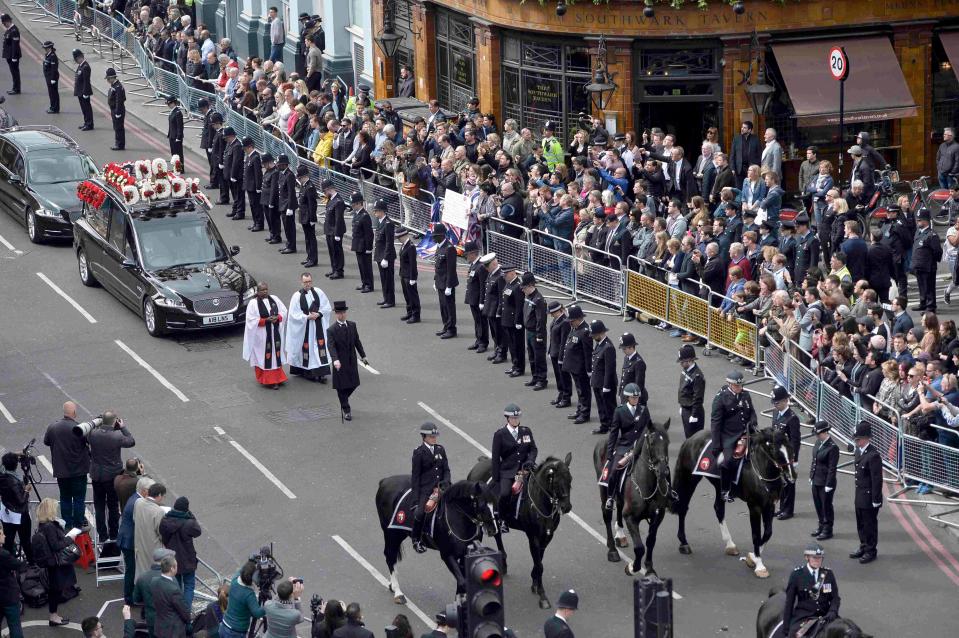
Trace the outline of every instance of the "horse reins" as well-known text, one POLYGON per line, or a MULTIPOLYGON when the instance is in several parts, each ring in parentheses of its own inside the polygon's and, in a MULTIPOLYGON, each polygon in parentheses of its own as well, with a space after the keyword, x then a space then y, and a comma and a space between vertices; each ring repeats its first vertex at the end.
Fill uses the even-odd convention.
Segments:
MULTIPOLYGON (((648 501, 653 498, 659 493, 662 496, 668 496, 670 489, 670 481, 663 481, 663 472, 660 471, 659 465, 655 466, 651 458, 647 458, 647 469, 651 471, 656 477, 656 484, 654 488, 648 496, 644 496, 641 488, 637 482, 632 471, 630 474, 630 479, 643 501, 648 501)), ((643 451, 648 457, 650 435, 648 430, 644 436, 646 440, 643 451)), ((668 469, 668 454, 665 460, 668 469)))
MULTIPOLYGON (((767 478, 762 475, 756 467, 754 458, 751 454, 749 455, 750 461, 750 465, 754 473, 759 479, 765 483, 769 483, 781 480, 790 481, 783 477, 788 475, 782 464, 781 464, 764 449, 763 446, 759 446, 759 449, 766 458, 773 463, 775 467, 779 470, 779 474, 776 476, 771 478, 767 478)), ((765 485, 762 486, 769 492, 769 488, 765 485)))
MULTIPOLYGON (((535 472, 531 472, 529 486, 527 489, 531 508, 535 511, 537 515, 546 520, 552 522, 554 518, 561 516, 559 504, 559 499, 544 487, 539 480, 535 472), (548 500, 550 504, 550 513, 546 514, 538 506, 530 488, 533 486, 534 482, 539 490, 548 500)), ((555 475, 555 469, 552 469, 550 476, 549 483, 551 488, 555 475)), ((553 529, 547 527, 547 534, 551 536, 553 529)))
POLYGON ((443 511, 444 520, 451 536, 460 542, 467 544, 480 537, 482 530, 482 521, 477 517, 475 518, 466 513, 463 509, 457 506, 458 511, 475 526, 475 530, 472 536, 464 539, 457 535, 448 518, 449 509, 454 505, 450 504, 444 506, 443 511))

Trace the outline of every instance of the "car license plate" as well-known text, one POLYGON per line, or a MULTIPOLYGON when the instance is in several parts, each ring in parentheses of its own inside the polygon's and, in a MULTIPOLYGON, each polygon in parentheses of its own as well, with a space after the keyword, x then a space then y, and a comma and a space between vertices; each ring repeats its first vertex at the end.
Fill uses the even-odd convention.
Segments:
POLYGON ((203 325, 212 325, 232 322, 234 319, 234 314, 232 313, 220 315, 208 316, 203 318, 203 325))

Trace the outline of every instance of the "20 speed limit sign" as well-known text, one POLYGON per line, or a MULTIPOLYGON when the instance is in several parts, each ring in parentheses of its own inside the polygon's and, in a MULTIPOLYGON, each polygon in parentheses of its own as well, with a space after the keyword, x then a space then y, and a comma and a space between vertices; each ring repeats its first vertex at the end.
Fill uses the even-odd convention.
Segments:
POLYGON ((835 45, 829 52, 829 71, 833 78, 838 81, 842 81, 846 79, 848 75, 848 59, 843 48, 835 45))

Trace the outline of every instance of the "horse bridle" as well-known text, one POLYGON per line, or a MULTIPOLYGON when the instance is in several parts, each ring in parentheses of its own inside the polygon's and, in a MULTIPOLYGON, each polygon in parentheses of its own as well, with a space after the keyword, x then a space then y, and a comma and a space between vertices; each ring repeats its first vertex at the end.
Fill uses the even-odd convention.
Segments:
MULTIPOLYGON (((457 510, 468 520, 475 526, 475 530, 472 536, 468 538, 461 538, 454 530, 448 518, 449 509, 455 505, 451 504, 444 504, 443 513, 445 523, 450 534, 454 538, 459 542, 468 544, 481 536, 482 532, 483 522, 478 516, 474 517, 469 514, 460 507, 456 506, 457 510)), ((471 495, 471 500, 475 505, 476 497, 471 495)))
MULTIPOLYGON (((754 473, 759 479, 765 483, 770 483, 780 480, 784 480, 791 483, 788 478, 788 472, 787 468, 767 452, 762 445, 758 445, 759 450, 768 460, 772 462, 779 472, 778 475, 771 478, 767 478, 762 475, 757 468, 752 454, 749 455, 750 463, 754 473)), ((770 490, 767 486, 763 485, 765 489, 770 490)))
MULTIPOLYGON (((539 507, 529 488, 527 489, 531 508, 541 517, 547 520, 551 521, 556 517, 561 515, 561 509, 559 505, 559 499, 543 485, 538 478, 536 472, 530 472, 530 489, 534 484, 547 499, 550 505, 550 511, 548 514, 543 512, 539 507)), ((549 476, 549 487, 552 488, 555 477, 555 469, 550 468, 548 472, 549 476)))
MULTIPOLYGON (((647 469, 651 471, 656 477, 656 486, 648 496, 644 496, 641 488, 638 484, 632 472, 630 474, 630 479, 643 501, 648 501, 658 495, 667 496, 670 491, 670 482, 663 477, 664 472, 660 469, 664 464, 668 473, 668 453, 665 458, 665 463, 654 463, 652 458, 648 453, 651 437, 651 433, 648 429, 644 434, 645 443, 644 450, 647 454, 647 469)), ((661 434, 655 433, 661 437, 661 434)))

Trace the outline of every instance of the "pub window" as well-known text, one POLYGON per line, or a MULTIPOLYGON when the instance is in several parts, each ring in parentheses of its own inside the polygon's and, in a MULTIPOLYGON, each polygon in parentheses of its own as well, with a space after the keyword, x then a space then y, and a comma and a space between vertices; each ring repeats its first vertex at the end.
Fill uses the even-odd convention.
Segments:
POLYGON ((941 141, 942 129, 946 127, 956 127, 959 123, 959 81, 957 77, 958 69, 952 65, 938 37, 934 39, 933 52, 933 107, 932 120, 937 142, 941 141))
POLYGON ((398 85, 400 68, 406 65, 415 76, 414 38, 413 29, 413 13, 410 0, 398 0, 396 4, 395 21, 396 32, 404 35, 404 39, 400 44, 393 59, 394 65, 394 76, 398 85))
POLYGON ((439 102, 453 112, 463 111, 467 103, 476 94, 475 69, 475 40, 473 26, 466 16, 439 10, 436 13, 437 84, 439 102))

